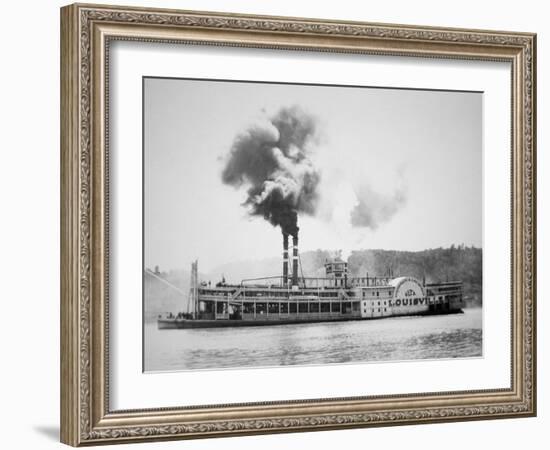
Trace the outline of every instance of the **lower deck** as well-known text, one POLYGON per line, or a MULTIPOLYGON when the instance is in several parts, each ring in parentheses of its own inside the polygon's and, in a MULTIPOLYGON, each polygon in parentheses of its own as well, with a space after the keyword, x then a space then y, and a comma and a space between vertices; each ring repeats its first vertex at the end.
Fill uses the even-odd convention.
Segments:
POLYGON ((181 313, 176 316, 158 317, 158 329, 235 327, 289 324, 373 319, 403 316, 449 314, 462 312, 462 304, 456 296, 435 296, 393 301, 389 299, 339 299, 321 300, 311 299, 278 301, 274 299, 233 301, 229 299, 206 297, 199 298, 199 305, 198 312, 194 315, 181 313))
POLYGON ((337 319, 346 320, 366 318, 388 317, 406 315, 431 314, 444 313, 459 310, 463 307, 461 296, 451 295, 434 296, 394 300, 390 298, 360 299, 340 299, 320 300, 316 299, 283 301, 274 299, 250 301, 232 301, 221 298, 201 298, 199 302, 199 308, 194 318, 202 320, 228 320, 273 321, 287 320, 291 321, 311 319, 320 320, 330 320, 337 319))
POLYGON ((361 301, 245 301, 237 303, 232 303, 225 301, 200 301, 201 305, 197 318, 205 320, 229 320, 233 319, 244 320, 278 321, 284 319, 291 321, 302 319, 317 319, 321 320, 361 318, 361 301))

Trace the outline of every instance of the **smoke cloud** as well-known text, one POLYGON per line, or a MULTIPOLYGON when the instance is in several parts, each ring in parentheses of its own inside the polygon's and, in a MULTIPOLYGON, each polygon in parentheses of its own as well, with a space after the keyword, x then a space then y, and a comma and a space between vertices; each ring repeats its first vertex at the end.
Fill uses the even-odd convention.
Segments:
POLYGON ((311 150, 317 139, 316 120, 299 108, 295 106, 282 109, 267 120, 250 127, 235 138, 222 172, 222 182, 236 188, 247 187, 247 197, 244 203, 250 215, 263 217, 274 226, 280 226, 283 232, 296 236, 299 228, 297 222, 299 213, 311 215, 315 214, 319 197, 318 188, 320 180, 320 174, 310 159, 311 150))
POLYGON ((382 224, 389 221, 406 203, 407 200, 405 188, 398 188, 392 195, 383 194, 375 191, 368 185, 364 184, 356 192, 358 203, 351 212, 351 224, 355 227, 366 227, 375 230, 382 224))

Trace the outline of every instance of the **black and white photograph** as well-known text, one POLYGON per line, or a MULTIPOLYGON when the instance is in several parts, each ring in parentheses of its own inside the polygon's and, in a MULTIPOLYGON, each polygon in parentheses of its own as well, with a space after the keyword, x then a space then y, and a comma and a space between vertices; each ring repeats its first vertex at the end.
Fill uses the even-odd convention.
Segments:
POLYGON ((143 77, 143 368, 144 372, 295 366, 483 357, 482 277, 483 227, 483 92, 473 91, 429 90, 407 88, 277 83, 249 81, 143 77))

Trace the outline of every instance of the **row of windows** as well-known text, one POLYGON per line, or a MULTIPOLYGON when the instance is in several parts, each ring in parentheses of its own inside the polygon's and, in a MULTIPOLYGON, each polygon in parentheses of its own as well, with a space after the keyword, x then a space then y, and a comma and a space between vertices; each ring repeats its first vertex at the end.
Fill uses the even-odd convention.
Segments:
MULTIPOLYGON (((243 303, 243 313, 248 314, 263 314, 266 312, 272 314, 304 313, 320 313, 341 312, 347 312, 355 309, 348 303, 343 303, 340 309, 340 303, 310 303, 312 304, 304 303, 243 303)), ((218 304, 218 309, 220 309, 219 305, 226 305, 224 304, 218 304)))
MULTIPOLYGON (((379 297, 380 295, 380 291, 372 291, 371 294, 371 296, 374 296, 379 297)), ((367 295, 368 291, 364 290, 363 291, 363 296, 364 298, 368 296, 367 295)), ((384 292, 382 293, 387 295, 390 293, 388 292, 384 292)))
MULTIPOLYGON (((365 307, 363 311, 366 315, 367 312, 367 310, 365 307)), ((371 313, 374 313, 375 311, 375 310, 373 307, 371 310, 371 313)), ((381 312, 381 308, 379 308, 378 307, 377 312, 381 312)), ((385 308, 382 309, 384 310, 382 311, 387 312, 387 309, 385 308)))
POLYGON ((443 287, 431 288, 430 291, 432 291, 435 293, 439 293, 450 292, 460 290, 461 286, 459 285, 454 285, 456 286, 443 287))
MULTIPOLYGON (((377 306, 380 306, 381 305, 381 301, 377 301, 377 306)), ((385 307, 387 305, 387 301, 384 301, 382 302, 385 307)), ((367 302, 363 302, 363 305, 366 306, 367 306, 367 302)))

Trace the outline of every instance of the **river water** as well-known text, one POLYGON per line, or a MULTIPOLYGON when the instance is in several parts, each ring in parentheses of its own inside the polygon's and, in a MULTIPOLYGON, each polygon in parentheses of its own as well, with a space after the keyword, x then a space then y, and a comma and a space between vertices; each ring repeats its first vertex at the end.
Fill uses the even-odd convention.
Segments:
POLYGON ((404 317, 357 321, 233 328, 158 330, 156 322, 147 322, 144 327, 144 371, 166 371, 296 365, 329 364, 359 362, 478 357, 482 356, 482 309, 466 309, 464 314, 417 317, 404 317))

